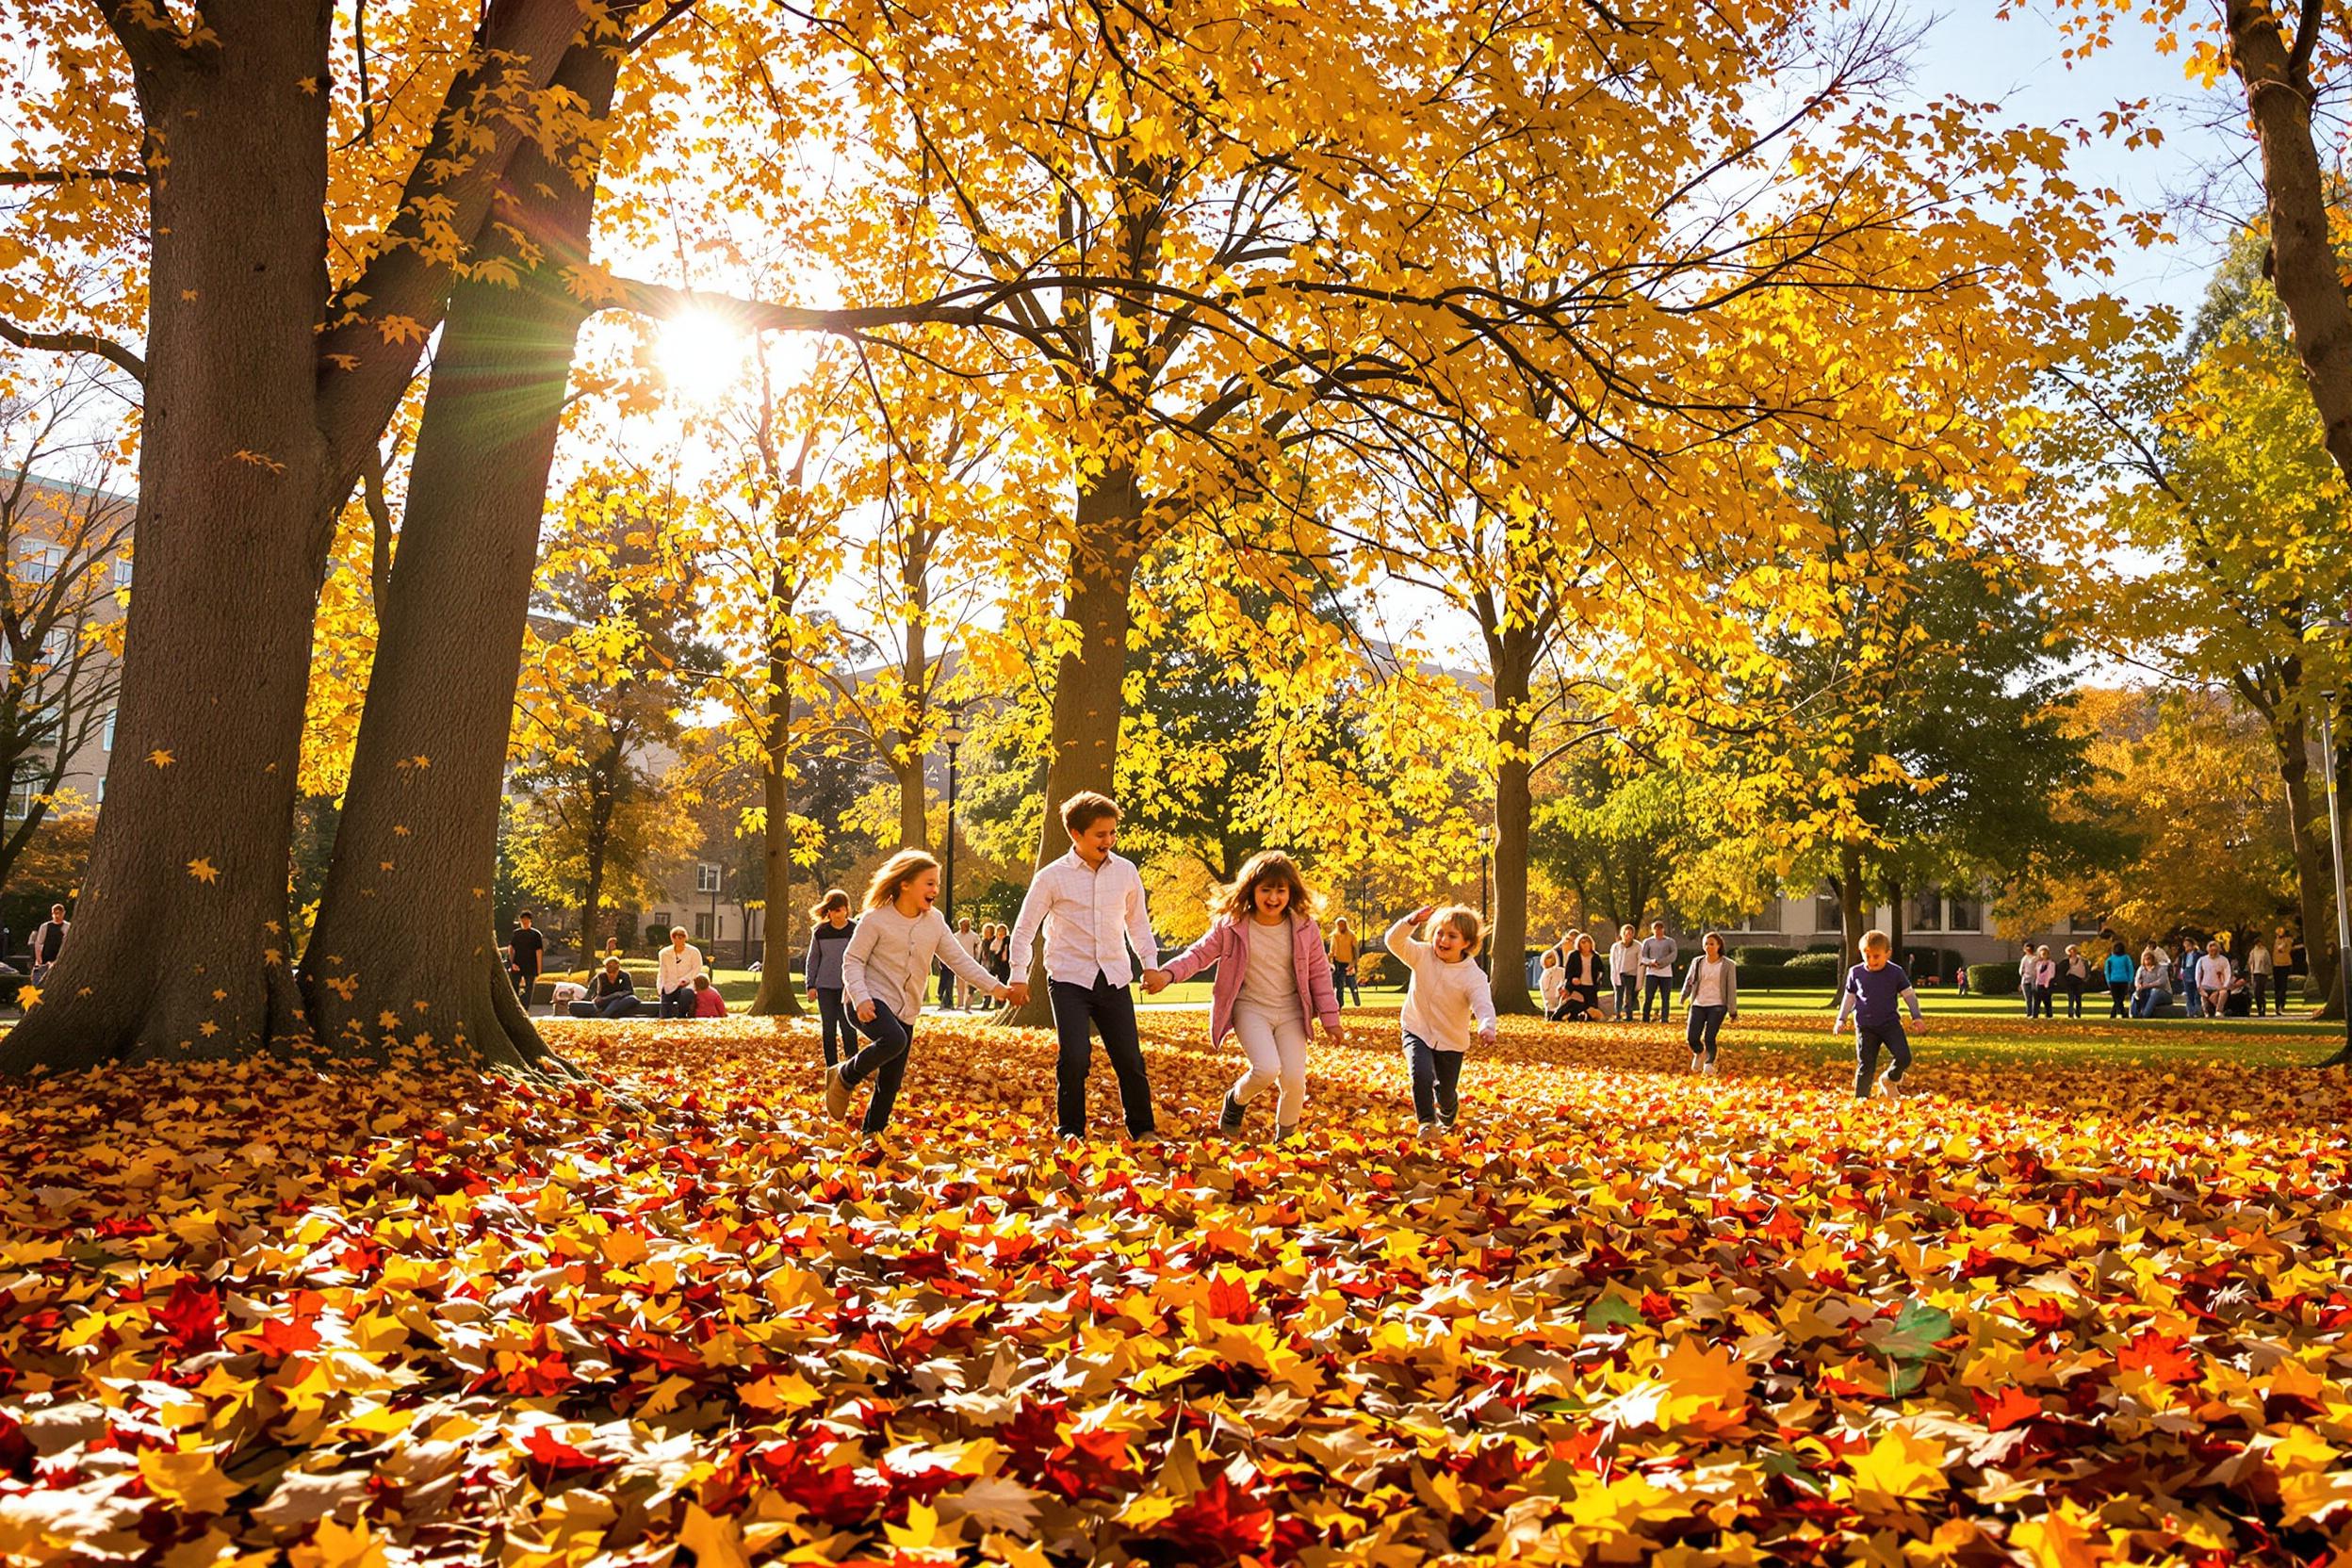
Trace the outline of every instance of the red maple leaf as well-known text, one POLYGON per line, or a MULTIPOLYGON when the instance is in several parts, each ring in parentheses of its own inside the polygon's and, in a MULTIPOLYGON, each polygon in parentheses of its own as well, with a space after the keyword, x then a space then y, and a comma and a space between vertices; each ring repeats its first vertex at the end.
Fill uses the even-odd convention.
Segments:
POLYGON ((1231 1563, 1247 1552, 1263 1549, 1272 1540, 1273 1511, 1254 1491, 1234 1484, 1224 1472, 1219 1472, 1155 1529, 1155 1539, 1184 1550, 1184 1561, 1231 1563))
POLYGON ((2117 1365, 2120 1370, 2141 1370, 2158 1380, 2170 1384, 2197 1382, 2201 1375, 2195 1358, 2183 1353, 2184 1341, 2149 1330, 2139 1334, 2116 1355, 2117 1365))
POLYGON ((220 1309, 220 1297, 207 1285, 193 1277, 183 1277, 174 1286, 168 1299, 152 1313, 153 1321, 163 1330, 173 1348, 185 1354, 212 1348, 218 1344, 220 1309))
POLYGON ((1978 1391, 1974 1396, 1982 1417, 1990 1430, 2001 1431, 2041 1416, 2044 1413, 2039 1400, 2016 1385, 2003 1387, 1997 1397, 1978 1391))
POLYGON ((608 1462, 598 1460, 574 1446, 555 1437, 548 1429, 541 1428, 533 1430, 524 1439, 523 1447, 531 1462, 534 1480, 542 1486, 575 1476, 592 1473, 606 1467, 608 1462))

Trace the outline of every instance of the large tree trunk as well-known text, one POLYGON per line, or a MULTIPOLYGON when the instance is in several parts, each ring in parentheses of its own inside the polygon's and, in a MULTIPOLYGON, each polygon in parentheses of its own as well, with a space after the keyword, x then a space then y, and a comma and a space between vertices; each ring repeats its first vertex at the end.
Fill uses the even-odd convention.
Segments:
POLYGON ((1857 958, 1861 938, 1867 928, 1868 919, 1864 904, 1865 887, 1861 846, 1850 841, 1840 844, 1837 889, 1839 896, 1842 935, 1841 961, 1852 962, 1857 958))
POLYGON ((791 976, 791 807, 787 771, 792 712, 789 642, 777 637, 770 643, 769 694, 771 725, 762 758, 762 801, 764 809, 763 858, 766 918, 763 928, 760 982, 749 1010, 755 1016, 800 1017, 804 1011, 791 976))
POLYGON ((2292 849, 2295 868, 2297 906, 2307 964, 2313 985, 2324 997, 2332 989, 2333 965, 2325 939, 2335 929, 2328 888, 2331 876, 2330 850, 2323 828, 2314 828, 2323 808, 2312 800, 2308 756, 2308 727, 2299 707, 2283 703, 2274 731, 2279 772, 2287 801, 2292 849))
MULTIPOLYGON (((127 612, 117 750, 137 763, 113 771, 71 941, 41 1004, 0 1046, 0 1070, 237 1054, 309 1037, 287 951, 287 891, 295 784, 317 596, 336 514, 412 376, 426 335, 441 322, 451 273, 424 245, 386 243, 328 322, 325 228, 330 5, 206 8, 202 41, 184 47, 128 6, 106 10, 132 68, 151 166, 149 303, 139 496, 134 531, 139 590, 127 612), (379 330, 397 318, 414 332, 379 330)), ((519 116, 475 117, 476 94, 490 85, 543 86, 578 24, 578 8, 555 0, 498 0, 482 22, 479 58, 452 86, 431 145, 413 170, 397 231, 412 237, 427 195, 437 225, 470 238, 522 128, 519 116)))
POLYGON ((1889 933, 1892 952, 1898 962, 1903 961, 1905 935, 1905 912, 1903 906, 1904 887, 1899 878, 1889 875, 1886 880, 1886 895, 1889 911, 1889 933))
MULTIPOLYGON (((1063 612, 1078 634, 1056 667, 1043 825, 1035 864, 1038 870, 1070 852, 1070 841, 1060 823, 1059 803, 1086 790, 1113 792, 1131 621, 1130 589, 1144 546, 1143 501, 1134 469, 1117 466, 1079 493, 1063 612)), ((1028 1027, 1048 1027, 1052 1022, 1040 941, 1031 955, 1013 955, 1013 961, 1025 965, 1033 993, 1027 1006, 1002 1009, 998 1021, 1028 1027)))
POLYGON ((1529 727, 1527 716, 1536 650, 1532 634, 1523 629, 1501 629, 1488 632, 1498 743, 1493 874, 1494 899, 1489 968, 1494 1001, 1498 1013, 1533 1016, 1539 1012, 1525 983, 1527 912, 1528 839, 1532 809, 1529 727))
MULTIPOLYGON (((2232 65, 2243 84, 2260 148, 2271 243, 2271 277, 2292 326, 2295 345, 2324 427, 2325 445, 2341 470, 2352 479, 2352 313, 2329 236, 2328 180, 2312 135, 2313 83, 2309 62, 2312 37, 2300 36, 2292 53, 2269 0, 2230 0, 2226 12, 2232 65)), ((2307 36, 2324 24, 2321 7, 2311 3, 2302 23, 2307 36)))
POLYGON ((0 1046, 0 1069, 77 1069, 104 1061, 235 1055, 302 1033, 302 1021, 287 950, 289 841, 320 553, 312 548, 334 466, 317 420, 318 327, 326 301, 319 205, 327 188, 326 94, 302 89, 328 74, 328 7, 230 10, 201 68, 184 61, 138 74, 151 159, 169 168, 151 184, 151 310, 135 547, 139 586, 129 606, 115 768, 69 943, 41 1001, 0 1046))
MULTIPOLYGON (((488 885, 496 850, 499 795, 545 498, 581 313, 560 274, 586 261, 596 196, 593 169, 585 185, 532 144, 514 156, 492 251, 517 265, 519 284, 470 280, 455 290, 419 428, 407 507, 332 864, 302 977, 319 1038, 360 1054, 425 1037, 505 1066, 531 1066, 549 1054, 498 965, 488 885)), ((597 42, 571 49, 555 78, 601 118, 610 106, 619 58, 597 42)), ((583 906, 580 938, 585 949, 598 908, 593 887, 583 906)))

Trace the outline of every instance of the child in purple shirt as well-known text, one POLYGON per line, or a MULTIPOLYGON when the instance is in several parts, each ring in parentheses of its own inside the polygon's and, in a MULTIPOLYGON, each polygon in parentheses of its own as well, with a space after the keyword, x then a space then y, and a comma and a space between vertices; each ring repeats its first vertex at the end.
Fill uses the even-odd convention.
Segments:
POLYGON ((1901 965, 1890 962, 1891 939, 1886 932, 1874 929, 1865 934, 1861 943, 1862 961, 1849 971, 1833 1033, 1840 1031, 1850 1014, 1854 1019, 1856 1037, 1855 1098, 1870 1097, 1882 1044, 1892 1060, 1880 1087, 1890 1100, 1897 1097, 1911 1062, 1911 1052, 1900 1014, 1905 1004, 1914 1023, 1923 1017, 1908 973, 1901 965))

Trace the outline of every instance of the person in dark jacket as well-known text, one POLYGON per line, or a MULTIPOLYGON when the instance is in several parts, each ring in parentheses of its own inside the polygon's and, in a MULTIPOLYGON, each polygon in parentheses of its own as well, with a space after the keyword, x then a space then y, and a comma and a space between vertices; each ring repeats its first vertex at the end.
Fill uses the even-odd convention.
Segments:
POLYGON ((622 968, 618 956, 608 956, 591 979, 588 999, 571 1004, 569 1010, 571 1017, 588 1019, 616 1019, 635 1016, 639 1005, 630 976, 622 968))
POLYGON ((849 894, 841 889, 829 890, 810 912, 813 927, 804 964, 805 984, 818 1005, 825 1063, 829 1068, 857 1049, 858 1043, 843 999, 842 957, 857 928, 849 894))

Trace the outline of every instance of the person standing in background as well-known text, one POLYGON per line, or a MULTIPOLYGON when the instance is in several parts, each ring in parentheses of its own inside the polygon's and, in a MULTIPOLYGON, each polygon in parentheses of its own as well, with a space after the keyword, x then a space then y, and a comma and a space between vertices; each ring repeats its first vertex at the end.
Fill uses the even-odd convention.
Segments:
POLYGON ((508 944, 519 995, 527 1007, 531 1000, 532 987, 544 970, 545 936, 535 929, 533 911, 522 910, 516 916, 516 927, 510 935, 508 944))
POLYGON ((1642 984, 1641 946, 1633 923, 1621 924, 1617 939, 1609 954, 1616 1017, 1619 1021, 1631 1021, 1634 1017, 1634 1007, 1642 984))
POLYGON ((2272 954, 2268 947, 2258 935, 2245 956, 2245 969, 2251 1012, 2256 1016, 2265 1016, 2274 974, 2272 954))
POLYGON ((1342 914, 1334 918, 1329 946, 1329 960, 1335 995, 1352 999, 1352 1005, 1363 1005, 1357 972, 1360 956, 1358 942, 1348 916, 1342 914))
POLYGON ((66 906, 55 903, 51 908, 49 920, 36 929, 31 949, 31 980, 36 987, 43 982, 51 967, 57 961, 70 930, 70 923, 66 917, 66 906))
POLYGON ((2297 946, 2293 933, 2288 926, 2280 924, 2276 931, 2271 952, 2274 1011, 2281 1015, 2285 1012, 2291 979, 2297 961, 2297 946))
POLYGON ((1674 978, 1673 970, 1677 955, 1677 945, 1668 934, 1666 923, 1661 919, 1652 922, 1651 936, 1640 944, 1640 956, 1643 982, 1642 1021, 1649 1021, 1653 998, 1658 1002, 1659 1022, 1670 1022, 1674 978))

